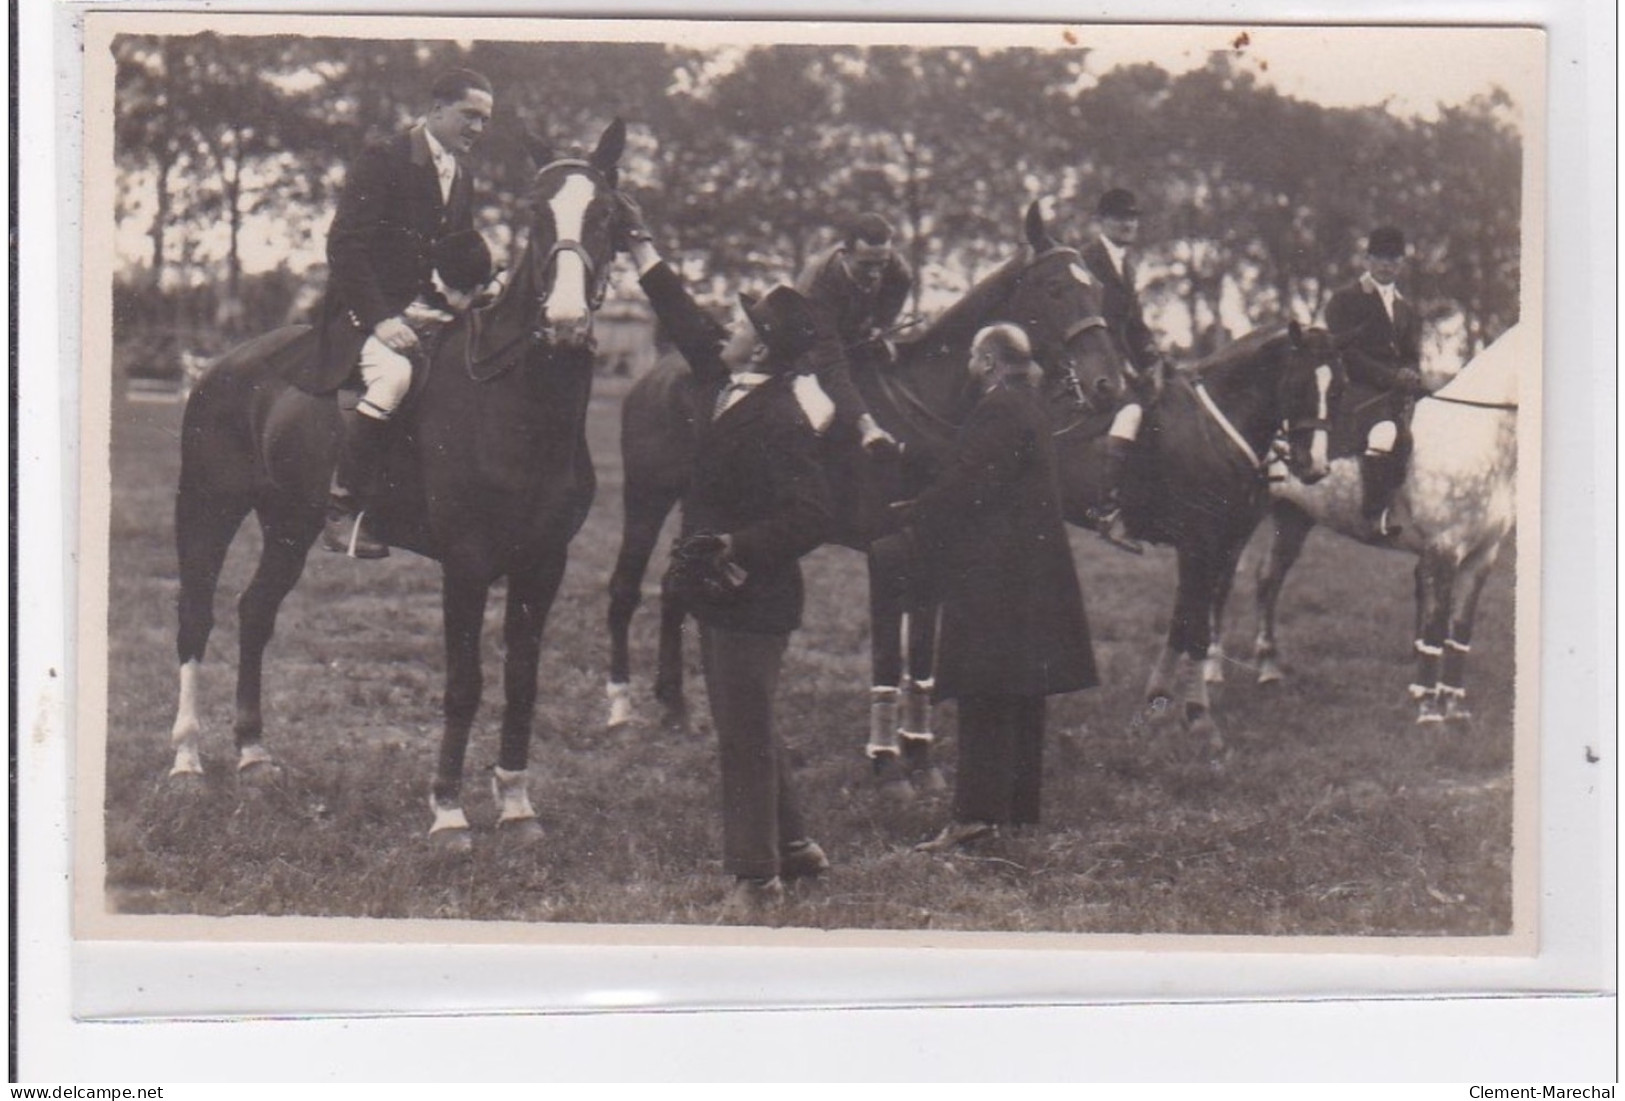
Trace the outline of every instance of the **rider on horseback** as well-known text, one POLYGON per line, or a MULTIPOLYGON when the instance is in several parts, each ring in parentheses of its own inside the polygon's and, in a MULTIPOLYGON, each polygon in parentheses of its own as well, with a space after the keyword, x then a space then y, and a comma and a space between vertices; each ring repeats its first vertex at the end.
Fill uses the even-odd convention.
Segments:
POLYGON ((490 120, 494 98, 488 79, 469 69, 452 69, 431 87, 432 105, 425 118, 404 132, 368 148, 350 173, 328 236, 329 283, 320 313, 321 347, 312 369, 298 384, 316 394, 333 392, 358 372, 366 390, 353 413, 345 413, 343 445, 333 478, 322 546, 360 558, 384 558, 389 550, 360 523, 360 509, 371 491, 388 442, 388 421, 410 389, 413 357, 421 353, 418 329, 452 320, 449 309, 467 308, 473 290, 492 278, 490 253, 474 227, 472 186, 459 158, 473 148, 490 120))
POLYGON ((1342 349, 1349 385, 1343 407, 1353 410, 1357 430, 1364 433, 1364 450, 1360 457, 1365 538, 1381 542, 1389 541, 1400 532, 1388 517, 1394 494, 1403 483, 1411 446, 1409 424, 1416 397, 1427 393, 1420 369, 1420 318, 1409 302, 1400 295, 1394 283, 1404 263, 1406 244, 1402 231, 1387 225, 1371 231, 1363 259, 1365 271, 1359 279, 1333 293, 1325 308, 1326 326, 1342 349))
POLYGON ((835 407, 835 424, 840 430, 856 433, 865 451, 895 449, 896 440, 878 425, 848 374, 849 369, 877 370, 891 364, 894 354, 885 337, 893 328, 912 288, 913 274, 893 245, 893 227, 879 214, 865 213, 852 223, 841 242, 813 256, 797 280, 796 289, 824 314, 824 324, 837 333, 846 352, 845 358, 825 360, 816 377, 835 407))
POLYGON ((1088 521, 1109 543, 1139 554, 1144 547, 1129 535, 1119 501, 1123 473, 1139 433, 1145 404, 1154 400, 1160 390, 1165 367, 1150 330, 1144 321, 1136 284, 1136 272, 1128 251, 1138 239, 1141 209, 1133 192, 1123 188, 1112 188, 1102 195, 1096 207, 1100 230, 1099 236, 1082 250, 1083 261, 1104 289, 1102 310, 1124 361, 1124 372, 1130 387, 1111 425, 1107 441, 1106 490, 1103 502, 1089 510, 1088 521))

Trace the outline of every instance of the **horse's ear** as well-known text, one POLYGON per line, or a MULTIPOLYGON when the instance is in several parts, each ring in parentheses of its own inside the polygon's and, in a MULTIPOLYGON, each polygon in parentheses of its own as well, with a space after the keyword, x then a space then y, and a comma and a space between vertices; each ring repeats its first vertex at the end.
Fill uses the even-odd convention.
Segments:
POLYGON ((615 168, 624 149, 626 137, 626 125, 623 119, 617 117, 606 128, 589 160, 594 167, 606 175, 615 168))
POLYGON ((1300 323, 1295 318, 1289 322, 1287 333, 1288 332, 1290 343, 1294 349, 1301 349, 1304 345, 1304 331, 1300 323))
POLYGON ((531 163, 532 172, 538 171, 555 160, 554 150, 551 142, 546 138, 537 134, 533 131, 526 130, 526 151, 531 163))
POLYGON ((1044 251, 1052 242, 1045 224, 1040 201, 1034 200, 1028 207, 1025 218, 1025 227, 1026 239, 1035 251, 1044 251))

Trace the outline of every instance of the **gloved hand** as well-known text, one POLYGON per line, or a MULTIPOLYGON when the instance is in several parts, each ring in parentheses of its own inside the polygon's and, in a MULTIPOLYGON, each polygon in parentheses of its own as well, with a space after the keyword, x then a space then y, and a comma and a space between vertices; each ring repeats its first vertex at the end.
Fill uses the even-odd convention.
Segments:
POLYGON ((628 252, 636 241, 652 241, 652 235, 647 227, 643 211, 637 201, 625 192, 618 190, 613 193, 616 209, 615 229, 613 236, 614 245, 617 251, 628 252))
POLYGON ((1426 384, 1420 372, 1412 368, 1402 368, 1395 374, 1399 389, 1405 393, 1414 396, 1420 396, 1429 392, 1426 384))

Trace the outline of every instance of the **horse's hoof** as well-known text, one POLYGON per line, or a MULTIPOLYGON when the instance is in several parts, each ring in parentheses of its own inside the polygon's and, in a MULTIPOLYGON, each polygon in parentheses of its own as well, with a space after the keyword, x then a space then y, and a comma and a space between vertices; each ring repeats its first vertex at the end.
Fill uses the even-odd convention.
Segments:
POLYGON ((940 793, 948 790, 948 784, 941 770, 935 764, 916 771, 910 776, 914 786, 919 790, 931 793, 940 793))
POLYGON ((885 753, 872 758, 871 766, 873 779, 877 790, 882 796, 893 802, 911 802, 916 794, 907 773, 895 754, 885 753))
POLYGON ((178 779, 188 777, 195 777, 200 778, 204 776, 204 770, 200 753, 194 748, 184 748, 177 751, 174 761, 168 775, 172 779, 178 779))
POLYGON ((1202 674, 1204 682, 1211 685, 1216 684, 1222 684, 1226 681, 1222 658, 1211 658, 1204 661, 1202 674))
POLYGON ((545 833, 537 818, 531 817, 499 820, 496 827, 497 834, 505 844, 516 846, 531 847, 539 844, 544 840, 545 833))
POLYGON ((436 854, 458 856, 470 854, 473 848, 472 831, 467 828, 448 828, 432 831, 429 835, 429 841, 436 854))
POLYGON ((1205 740, 1208 750, 1214 754, 1222 753, 1225 747, 1224 739, 1217 725, 1209 713, 1204 712, 1188 719, 1189 733, 1196 738, 1205 740))

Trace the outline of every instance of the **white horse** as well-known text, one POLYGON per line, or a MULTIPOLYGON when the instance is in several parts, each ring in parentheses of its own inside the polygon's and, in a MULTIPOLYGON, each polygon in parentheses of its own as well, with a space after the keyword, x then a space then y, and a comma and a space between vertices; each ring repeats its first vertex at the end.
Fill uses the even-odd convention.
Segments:
MULTIPOLYGON (((1403 530, 1387 545, 1419 556, 1416 568, 1416 675, 1409 689, 1421 723, 1470 720, 1463 677, 1477 603, 1486 579, 1515 524, 1516 434, 1520 369, 1539 364, 1540 349, 1532 333, 1515 324, 1462 368, 1444 387, 1417 402, 1411 426, 1414 445, 1405 482, 1396 497, 1394 517, 1403 530)), ((1285 579, 1317 523, 1354 539, 1362 529, 1358 459, 1334 460, 1330 475, 1311 487, 1285 475, 1272 486, 1274 535, 1257 571, 1258 631, 1254 647, 1258 681, 1264 685, 1282 680, 1275 629, 1277 605, 1285 579)), ((1224 656, 1218 642, 1225 592, 1216 603, 1214 641, 1203 671, 1210 682, 1223 680, 1224 656)))

